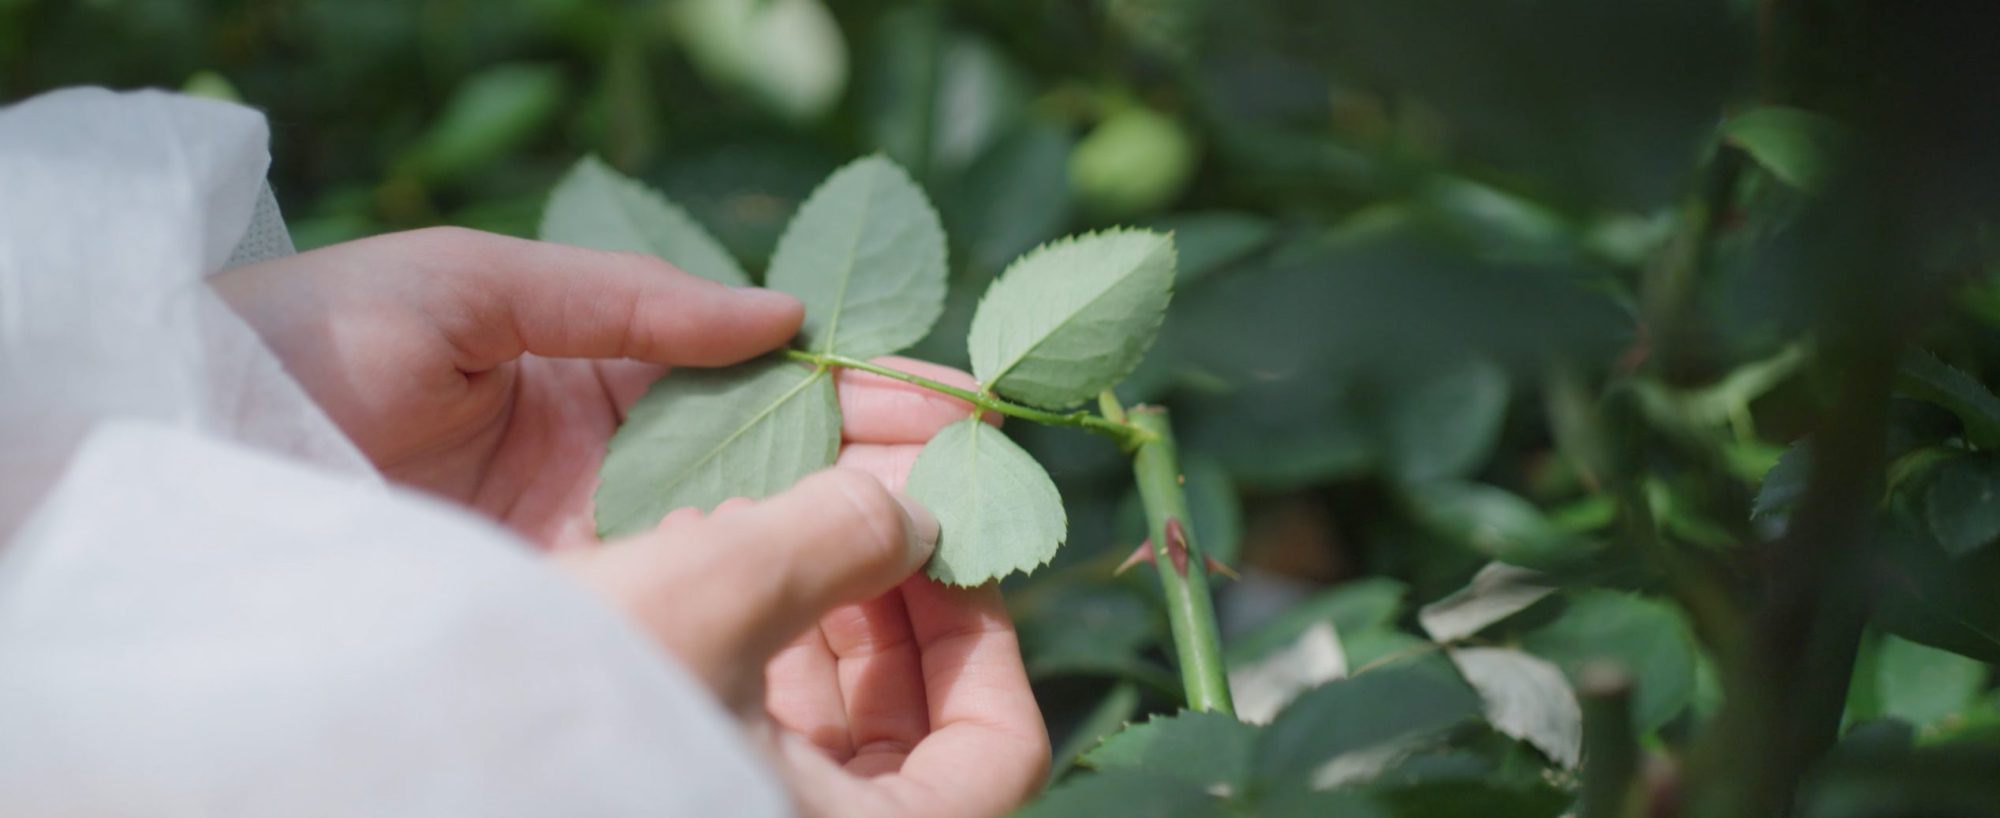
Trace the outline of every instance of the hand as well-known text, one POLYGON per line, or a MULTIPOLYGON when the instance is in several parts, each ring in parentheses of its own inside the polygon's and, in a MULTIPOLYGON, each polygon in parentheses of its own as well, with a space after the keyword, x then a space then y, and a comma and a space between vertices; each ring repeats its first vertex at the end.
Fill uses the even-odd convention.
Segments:
MULTIPOLYGON (((752 357, 792 338, 802 316, 798 302, 783 294, 726 288, 685 274, 653 259, 516 240, 456 229, 433 229, 364 240, 229 271, 214 283, 356 444, 391 478, 467 503, 562 553, 562 565, 630 614, 747 719, 776 722, 774 754, 808 813, 832 815, 998 815, 1034 793, 1048 764, 1048 740, 1022 668, 1015 636, 995 589, 948 589, 911 575, 929 555, 937 530, 926 511, 893 495, 929 435, 971 411, 963 403, 877 376, 842 371, 837 382, 844 417, 841 465, 765 502, 730 501, 710 515, 676 511, 648 534, 599 550, 590 521, 590 494, 605 443, 631 403, 671 365, 721 365, 752 357)), ((969 385, 964 374, 915 362, 886 362, 940 379, 969 385)))
MULTIPOLYGON (((844 372, 838 385, 844 420, 840 467, 808 477, 792 490, 763 502, 729 500, 707 517, 692 509, 674 512, 654 531, 597 551, 568 553, 561 558, 584 580, 618 601, 751 721, 771 720, 774 756, 806 814, 825 816, 993 816, 1006 813, 1037 792, 1049 764, 1049 742, 1023 668, 1016 637, 996 588, 953 589, 912 574, 927 558, 938 531, 928 512, 898 493, 922 444, 943 425, 967 417, 970 406, 878 375, 844 372)), ((972 385, 965 374, 922 362, 886 359, 877 362, 962 386, 972 385)))
POLYGON ((715 366, 739 362, 783 345, 796 333, 804 312, 796 299, 775 291, 730 288, 679 271, 652 257, 596 251, 451 228, 435 228, 369 238, 231 270, 214 278, 214 287, 265 340, 312 397, 386 476, 469 505, 548 547, 578 547, 596 543, 589 501, 607 440, 632 402, 671 365, 715 366))

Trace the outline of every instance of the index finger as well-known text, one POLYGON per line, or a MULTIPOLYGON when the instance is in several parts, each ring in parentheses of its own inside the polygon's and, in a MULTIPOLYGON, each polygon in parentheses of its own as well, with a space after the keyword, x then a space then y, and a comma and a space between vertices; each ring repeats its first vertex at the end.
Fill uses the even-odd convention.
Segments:
MULTIPOLYGON (((842 436, 845 442, 887 444, 925 444, 939 429, 972 415, 974 407, 965 401, 919 386, 872 373, 842 368, 837 374, 836 385, 843 418, 842 436)), ((968 373, 947 366, 895 356, 875 358, 872 363, 970 391, 977 391, 977 383, 968 373)), ((989 412, 986 421, 998 425, 999 417, 989 412)))

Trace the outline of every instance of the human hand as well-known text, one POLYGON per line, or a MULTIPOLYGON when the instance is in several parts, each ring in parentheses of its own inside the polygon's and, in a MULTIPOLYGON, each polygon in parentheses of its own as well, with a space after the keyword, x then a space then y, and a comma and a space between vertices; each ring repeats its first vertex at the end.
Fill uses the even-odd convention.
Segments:
MULTIPOLYGON (((998 815, 1032 794, 1048 765, 1048 740, 1022 668, 1014 632, 994 589, 949 589, 913 576, 936 539, 928 513, 906 510, 882 485, 900 486, 924 441, 971 408, 943 396, 872 375, 843 370, 836 381, 844 416, 841 464, 764 503, 730 501, 711 514, 677 511, 649 534, 599 550, 590 520, 590 494, 606 442, 629 405, 670 365, 730 364, 781 345, 796 333, 802 310, 788 295, 714 285, 649 258, 522 241, 452 228, 380 236, 233 270, 217 277, 214 286, 261 335, 340 427, 392 479, 462 501, 565 553, 558 559, 590 586, 623 608, 747 719, 775 722, 774 753, 807 811, 826 815, 998 815), (761 699, 768 662, 769 700, 761 699)), ((970 384, 967 376, 925 363, 887 361, 941 380, 970 384)))
MULTIPOLYGON (((951 588, 914 573, 928 557, 938 531, 927 510, 889 489, 900 489, 923 443, 943 425, 968 416, 970 406, 925 390, 865 373, 843 372, 838 386, 844 421, 840 467, 810 476, 792 490, 762 502, 729 500, 708 516, 692 509, 673 512, 653 531, 597 550, 566 553, 560 558, 586 583, 618 602, 753 724, 769 719, 776 761, 806 814, 825 816, 995 816, 1011 810, 1036 792, 1050 763, 1048 739, 1023 669, 1016 636, 996 587, 951 588)), ((888 359, 877 362, 962 386, 972 382, 963 373, 915 361, 888 359)))
POLYGON ((466 504, 550 548, 594 545, 590 497, 607 442, 629 405, 672 365, 714 366, 735 363, 781 346, 796 333, 804 312, 796 298, 775 291, 731 288, 689 275, 651 257, 591 250, 452 228, 433 228, 359 240, 231 270, 213 278, 213 286, 263 338, 313 398, 386 476, 466 504))

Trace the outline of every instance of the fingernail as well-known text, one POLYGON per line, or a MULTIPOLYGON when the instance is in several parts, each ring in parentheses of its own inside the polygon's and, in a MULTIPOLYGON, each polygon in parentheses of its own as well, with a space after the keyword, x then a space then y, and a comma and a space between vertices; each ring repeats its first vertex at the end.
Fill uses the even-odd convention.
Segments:
POLYGON ((940 535, 940 524, 934 516, 922 503, 902 492, 891 492, 893 496, 903 508, 910 522, 909 531, 912 551, 925 558, 935 549, 940 535))

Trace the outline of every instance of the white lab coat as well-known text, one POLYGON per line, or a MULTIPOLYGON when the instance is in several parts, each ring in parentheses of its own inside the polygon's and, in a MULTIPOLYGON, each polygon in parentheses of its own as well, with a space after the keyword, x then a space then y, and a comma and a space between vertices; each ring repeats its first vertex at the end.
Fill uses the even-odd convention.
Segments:
POLYGON ((74 89, 0 108, 0 816, 763 816, 789 813, 780 785, 713 700, 692 678, 606 607, 545 566, 522 540, 468 513, 385 484, 202 279, 231 262, 290 250, 263 179, 268 163, 265 119, 249 108, 164 94, 74 89))

